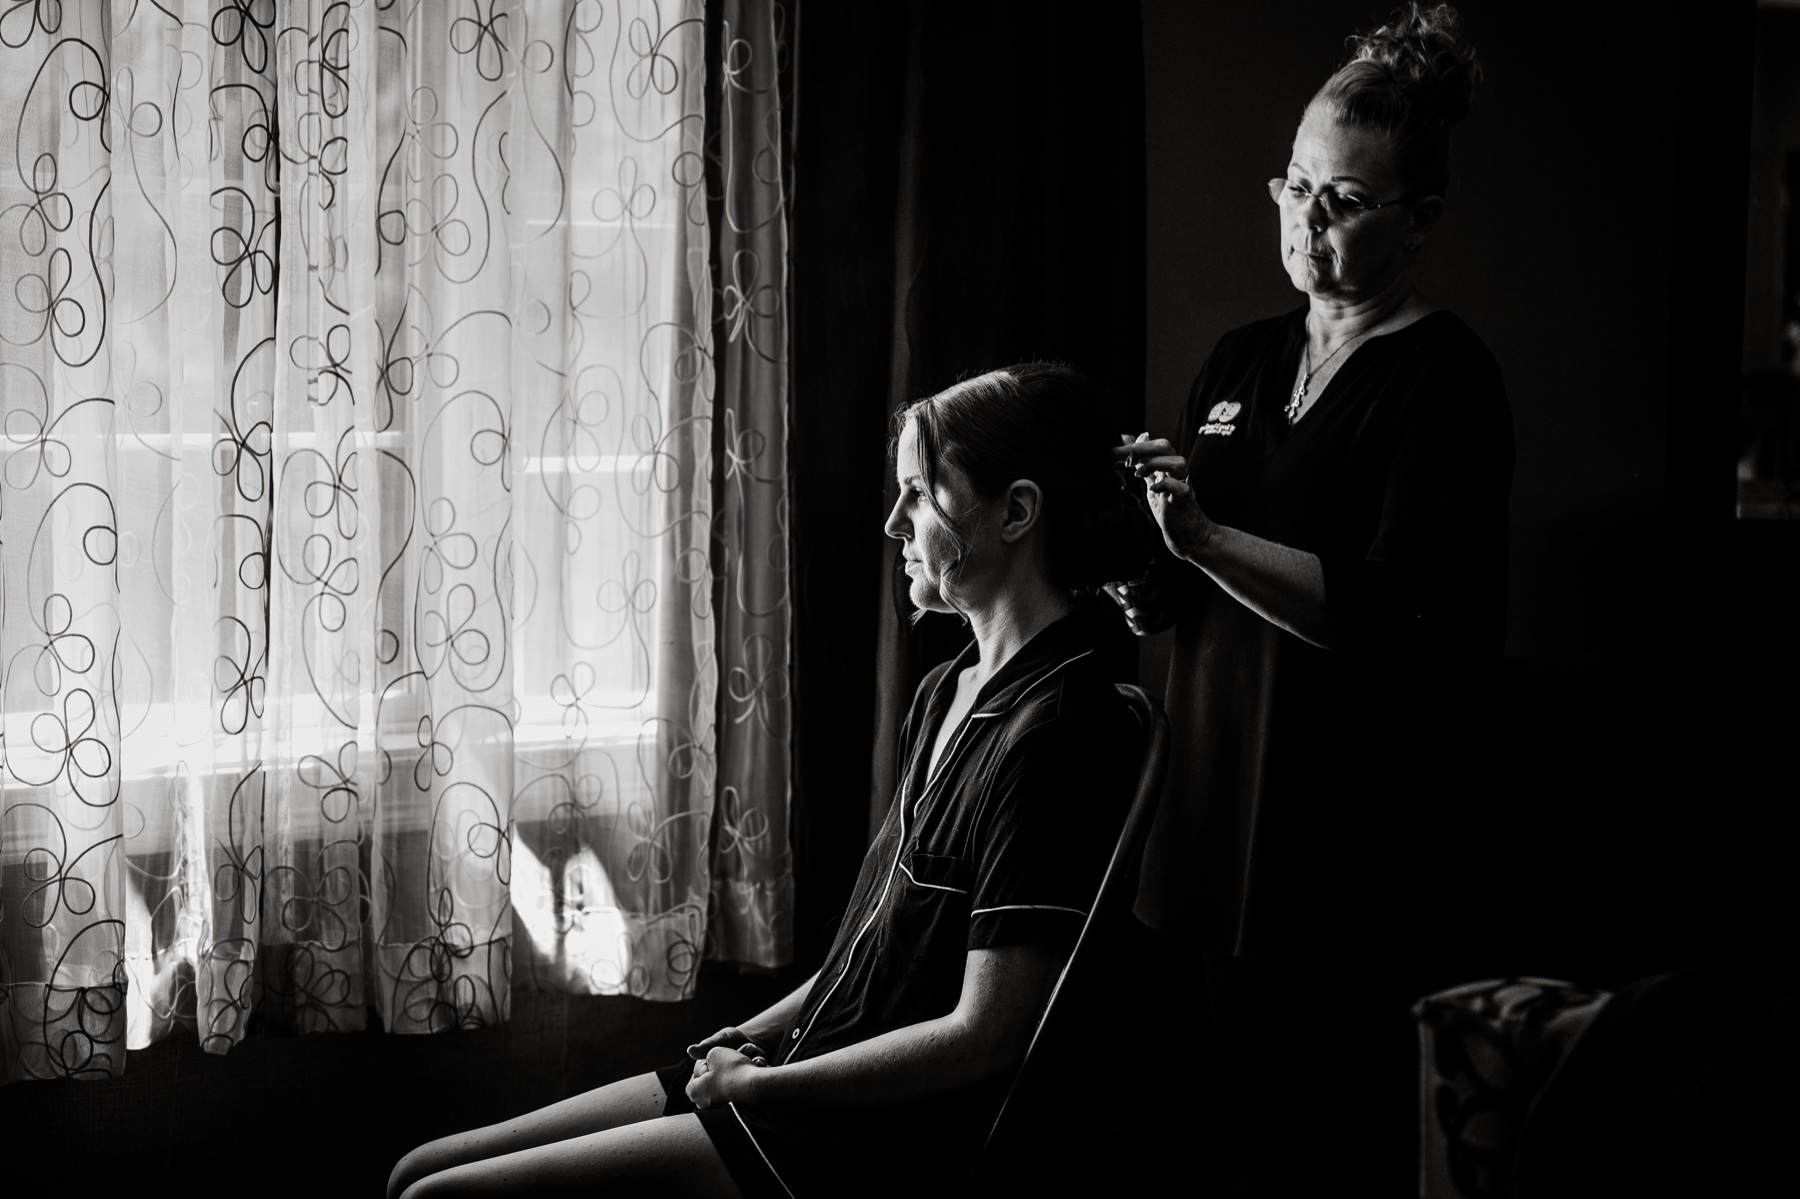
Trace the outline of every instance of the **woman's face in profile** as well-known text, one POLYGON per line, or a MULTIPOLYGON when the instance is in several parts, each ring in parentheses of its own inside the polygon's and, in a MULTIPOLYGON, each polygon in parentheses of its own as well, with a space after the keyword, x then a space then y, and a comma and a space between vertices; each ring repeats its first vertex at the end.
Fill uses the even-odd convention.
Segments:
POLYGON ((1280 204, 1282 260, 1295 287, 1316 298, 1350 302, 1372 297, 1390 285, 1407 268, 1407 239, 1414 235, 1411 205, 1390 203, 1408 194, 1408 183, 1399 174, 1391 141, 1382 133, 1342 124, 1316 110, 1309 111, 1297 131, 1287 175, 1288 182, 1316 195, 1323 191, 1384 207, 1332 217, 1320 202, 1306 197, 1280 204))
POLYGON ((900 495, 883 529, 888 535, 902 541, 906 572, 910 580, 910 598, 916 608, 947 613, 960 610, 950 599, 971 564, 964 560, 979 549, 975 544, 963 544, 945 519, 945 511, 959 514, 973 541, 980 541, 979 501, 960 469, 940 460, 936 472, 935 504, 925 493, 926 484, 919 464, 916 422, 909 419, 901 431, 896 454, 896 474, 900 495))

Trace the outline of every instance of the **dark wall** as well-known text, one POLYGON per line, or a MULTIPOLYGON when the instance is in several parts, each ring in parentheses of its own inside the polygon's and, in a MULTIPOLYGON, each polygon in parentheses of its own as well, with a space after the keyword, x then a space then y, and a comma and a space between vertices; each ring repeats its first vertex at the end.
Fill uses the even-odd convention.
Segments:
POLYGON ((1743 365, 1746 372, 1781 366, 1783 299, 1787 263, 1784 256, 1800 253, 1800 247, 1784 247, 1784 225, 1793 219, 1783 195, 1787 155, 1800 149, 1800 8, 1761 8, 1756 15, 1755 119, 1752 126, 1749 221, 1746 254, 1743 365))
MULTIPOLYGON (((1667 60, 1674 34, 1646 4, 1622 21, 1623 6, 1566 6, 1551 37, 1534 6, 1469 0, 1459 6, 1488 74, 1455 141, 1445 216, 1421 259, 1420 287, 1462 316, 1489 345, 1503 368, 1516 424, 1519 467, 1512 505, 1513 556, 1508 649, 1518 655, 1594 649, 1609 638, 1608 621, 1595 615, 1606 588, 1585 576, 1586 547, 1660 504, 1663 491, 1673 205, 1646 200, 1638 188, 1670 171, 1672 96, 1646 79, 1643 64, 1667 60)), ((1343 57, 1345 35, 1378 22, 1391 6, 1384 1, 1275 0, 1250 6, 1149 0, 1144 7, 1149 160, 1148 405, 1154 426, 1172 428, 1190 379, 1221 332, 1300 302, 1277 259, 1277 212, 1262 183, 1285 172, 1294 129, 1307 100, 1343 57)))
MULTIPOLYGON (((1122 427, 1142 421, 1144 265, 1141 39, 1133 5, 1119 5, 1101 22, 1081 0, 916 0, 879 4, 798 3, 793 224, 793 393, 790 444, 795 612, 796 945, 800 962, 817 962, 825 952, 874 823, 887 813, 894 778, 893 737, 920 677, 966 644, 967 632, 955 618, 932 616, 913 627, 894 543, 880 532, 895 491, 885 448, 892 410, 961 378, 1021 360, 1049 357, 1076 365, 1103 386, 1122 427)), ((1127 673, 1133 648, 1121 625, 1115 648, 1127 673)))
MULTIPOLYGON (((1490 714, 1490 752, 1444 783, 1445 803, 1469 807, 1474 827, 1462 884, 1485 894, 1485 915, 1465 929, 1467 970, 1557 972, 1602 983, 1767 942, 1794 890, 1768 845, 1779 806, 1796 791, 1792 767, 1770 738, 1794 714, 1792 648, 1793 538, 1747 537, 1730 523, 1749 84, 1750 3, 1589 3, 1546 9, 1498 0, 1459 0, 1468 33, 1488 71, 1455 141, 1445 216, 1421 259, 1420 287, 1464 318, 1492 349, 1503 369, 1517 432, 1507 655, 1490 714)), ((1383 19, 1389 0, 1267 0, 1255 5, 1144 0, 1147 116, 1148 427, 1171 432, 1190 379, 1223 331, 1301 302, 1277 262, 1277 213, 1262 184, 1283 171, 1304 104, 1345 54, 1344 37, 1383 19)), ((1146 680, 1166 671, 1166 644, 1154 641, 1143 656, 1146 680)))

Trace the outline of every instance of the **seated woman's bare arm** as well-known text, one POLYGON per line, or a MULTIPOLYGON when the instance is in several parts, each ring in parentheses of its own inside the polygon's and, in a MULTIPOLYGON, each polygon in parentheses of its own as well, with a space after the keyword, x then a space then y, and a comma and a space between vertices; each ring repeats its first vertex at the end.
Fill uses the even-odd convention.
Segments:
POLYGON ((748 1106, 796 1108, 881 1105, 914 1101, 951 1092, 1017 1068, 1064 959, 1037 946, 1014 944, 969 951, 961 997, 956 1009, 942 1017, 897 1029, 832 1052, 776 1067, 759 1067, 731 1048, 713 1048, 707 1055, 707 1069, 688 1084, 688 1096, 702 1109, 733 1102, 748 1106))
POLYGON ((758 1057, 774 1046, 793 1023, 818 977, 816 972, 804 983, 760 1013, 739 1025, 723 1028, 687 1048, 687 1055, 697 1060, 704 1058, 711 1049, 719 1047, 742 1051, 747 1044, 759 1052, 745 1056, 758 1057))

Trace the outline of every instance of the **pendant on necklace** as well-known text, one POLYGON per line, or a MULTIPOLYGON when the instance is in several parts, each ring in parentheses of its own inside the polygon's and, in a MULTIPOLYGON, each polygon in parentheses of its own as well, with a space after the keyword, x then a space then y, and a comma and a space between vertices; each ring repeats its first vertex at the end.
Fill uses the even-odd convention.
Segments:
POLYGON ((1284 415, 1289 425, 1293 424, 1298 420, 1310 381, 1311 372, 1305 372, 1284 408, 1284 415))

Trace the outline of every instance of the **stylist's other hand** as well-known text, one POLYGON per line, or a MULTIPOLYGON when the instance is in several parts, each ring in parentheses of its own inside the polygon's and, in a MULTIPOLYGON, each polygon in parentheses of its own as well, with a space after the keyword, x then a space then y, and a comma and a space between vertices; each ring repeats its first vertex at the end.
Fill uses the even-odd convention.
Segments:
POLYGON ((1121 608, 1131 632, 1138 637, 1147 636, 1163 631, 1174 623, 1175 613, 1162 588, 1150 576, 1139 579, 1104 584, 1103 589, 1121 608))
POLYGON ((1167 439, 1152 439, 1144 433, 1134 440, 1126 441, 1114 449, 1115 460, 1127 465, 1135 475, 1146 480, 1150 508, 1172 553, 1185 560, 1194 561, 1211 537, 1214 525, 1200 508, 1187 481, 1188 462, 1167 439))
POLYGON ((1186 479, 1175 474, 1159 470, 1150 476, 1148 484, 1150 507, 1161 529, 1165 542, 1173 553, 1185 560, 1197 563, 1212 535, 1215 526, 1200 508, 1186 479))
POLYGON ((704 1110, 743 1100, 745 1096, 747 1072, 754 1072, 767 1066, 761 1056, 754 1059, 734 1049, 717 1047, 708 1052, 705 1058, 695 1063, 693 1073, 685 1089, 687 1097, 700 1109, 704 1110))

